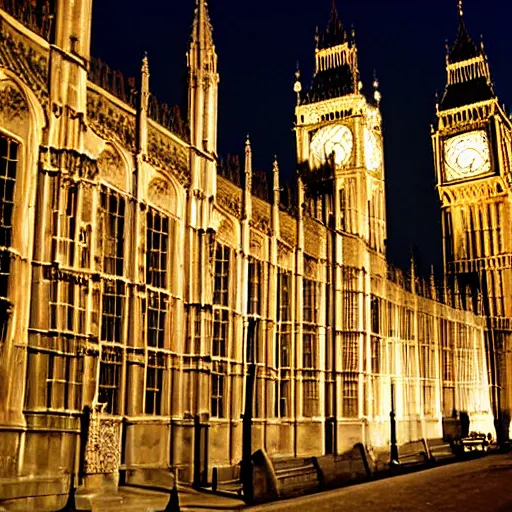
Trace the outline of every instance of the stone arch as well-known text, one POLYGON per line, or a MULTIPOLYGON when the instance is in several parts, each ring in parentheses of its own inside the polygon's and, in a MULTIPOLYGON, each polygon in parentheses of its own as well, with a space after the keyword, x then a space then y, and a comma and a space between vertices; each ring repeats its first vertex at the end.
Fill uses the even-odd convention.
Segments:
POLYGON ((233 247, 237 247, 237 230, 235 225, 233 221, 226 217, 223 217, 219 225, 217 233, 217 240, 233 247))
MULTIPOLYGON (((3 118, 2 121, 9 124, 10 120, 14 121, 26 118, 28 128, 37 139, 41 138, 43 129, 47 126, 47 115, 43 107, 31 89, 13 73, 6 69, 0 69, 0 114, 3 118)), ((22 137, 23 135, 12 125, 12 131, 22 137)))
POLYGON ((157 174, 151 180, 148 186, 147 193, 147 200, 152 204, 177 217, 181 217, 179 195, 177 187, 173 180, 157 174))
POLYGON ((108 142, 99 156, 98 161, 99 177, 120 190, 125 192, 130 190, 129 175, 128 171, 129 167, 128 162, 119 149, 114 143, 108 142))
POLYGON ((12 247, 16 248, 22 256, 29 258, 32 253, 35 208, 39 154, 43 131, 47 125, 47 119, 44 109, 31 89, 22 81, 8 70, 0 69, 0 132, 18 143, 17 166, 13 218, 13 230, 12 247))
MULTIPOLYGON (((11 216, 12 236, 10 244, 6 244, 21 257, 10 258, 10 266, 7 293, 1 293, 10 302, 9 315, 2 315, 4 319, 4 351, 2 363, 0 367, 0 381, 5 376, 3 393, 0 399, 0 421, 4 421, 7 416, 16 423, 24 421, 22 410, 19 406, 21 397, 25 392, 25 381, 23 373, 19 372, 15 377, 6 377, 13 364, 18 365, 23 361, 14 353, 12 342, 16 338, 20 343, 27 342, 26 336, 32 288, 27 286, 31 273, 30 260, 33 254, 38 165, 41 141, 48 121, 43 107, 31 89, 12 72, 0 68, 0 133, 14 143, 16 150, 13 207, 11 216)), ((9 152, 12 148, 8 142, 9 152)))

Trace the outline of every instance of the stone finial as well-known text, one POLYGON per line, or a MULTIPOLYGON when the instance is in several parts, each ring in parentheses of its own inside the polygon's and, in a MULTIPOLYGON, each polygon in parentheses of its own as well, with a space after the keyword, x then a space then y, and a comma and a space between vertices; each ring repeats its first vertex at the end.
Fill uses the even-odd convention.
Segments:
POLYGON ((300 75, 299 62, 297 62, 297 68, 295 73, 294 92, 296 93, 297 97, 297 105, 301 104, 300 103, 300 94, 302 90, 302 85, 300 79, 300 75))
POLYGON ((374 79, 373 83, 374 91, 374 98, 377 104, 378 105, 379 105, 382 98, 381 92, 380 92, 379 88, 380 84, 375 71, 374 72, 374 79))
POLYGON ((281 197, 280 192, 279 171, 279 167, 277 157, 275 155, 273 165, 273 180, 272 221, 272 230, 275 235, 279 236, 280 229, 279 222, 279 208, 281 197))
POLYGON ((251 192, 252 188, 252 177, 253 173, 252 168, 252 151, 249 134, 247 136, 245 146, 245 166, 244 170, 245 178, 245 189, 251 192))
POLYGON ((149 111, 149 100, 150 96, 149 85, 149 79, 150 75, 149 68, 149 63, 147 53, 146 51, 142 59, 141 70, 141 86, 139 102, 139 106, 137 114, 138 120, 138 148, 140 153, 146 153, 147 149, 147 119, 149 111))
POLYGON ((415 292, 416 290, 417 281, 416 270, 416 261, 414 253, 414 251, 412 251, 410 261, 410 279, 411 291, 415 292))
POLYGON ((434 265, 431 265, 430 277, 429 281, 430 287, 430 291, 431 297, 434 301, 438 299, 437 295, 437 291, 435 279, 434 265))
POLYGON ((149 66, 148 55, 146 51, 144 52, 144 56, 142 60, 141 72, 143 75, 146 74, 149 76, 149 66))
POLYGON ((463 12, 463 4, 462 0, 459 0, 458 3, 457 8, 458 6, 459 16, 462 17, 463 17, 464 13, 463 12))
POLYGON ((274 195, 275 195, 280 193, 279 172, 279 168, 277 156, 274 157, 273 168, 273 187, 274 195))

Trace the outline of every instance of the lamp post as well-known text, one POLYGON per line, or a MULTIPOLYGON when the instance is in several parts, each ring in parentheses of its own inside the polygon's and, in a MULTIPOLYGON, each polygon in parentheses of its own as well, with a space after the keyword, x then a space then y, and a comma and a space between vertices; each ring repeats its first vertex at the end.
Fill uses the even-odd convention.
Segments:
POLYGON ((391 384, 391 400, 390 423, 390 444, 391 442, 390 451, 390 465, 394 465, 399 464, 399 457, 397 444, 396 431, 396 419, 394 399, 395 391, 395 383, 392 379, 391 384))
POLYGON ((252 502, 253 496, 253 477, 252 454, 252 422, 254 395, 254 387, 256 374, 255 345, 256 320, 253 316, 248 319, 247 346, 247 356, 248 370, 246 376, 246 391, 244 412, 243 417, 242 450, 241 476, 244 499, 247 503, 252 502))

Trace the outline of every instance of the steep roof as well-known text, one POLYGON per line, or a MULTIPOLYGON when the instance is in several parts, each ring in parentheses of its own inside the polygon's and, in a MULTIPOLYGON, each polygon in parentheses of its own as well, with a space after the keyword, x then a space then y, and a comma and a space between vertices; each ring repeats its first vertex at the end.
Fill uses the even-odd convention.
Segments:
POLYGON ((352 68, 347 64, 341 66, 317 72, 313 77, 311 85, 309 89, 304 96, 303 103, 309 103, 316 102, 338 97, 354 93, 354 78, 352 68))
POLYGON ((480 78, 465 82, 451 84, 447 86, 439 106, 441 110, 447 110, 491 99, 495 97, 495 94, 491 84, 487 81, 486 77, 478 77, 480 78))
POLYGON ((448 59, 449 63, 455 63, 460 62, 474 58, 482 54, 482 49, 478 47, 471 37, 468 31, 461 10, 457 36, 454 44, 448 55, 448 59))
POLYGON ((347 40, 347 35, 340 20, 335 4, 335 1, 333 0, 329 21, 323 33, 317 33, 317 48, 320 49, 330 48, 345 43, 347 40))
POLYGON ((454 44, 447 54, 447 60, 448 82, 439 105, 439 110, 447 110, 475 103, 492 99, 495 95, 485 54, 482 45, 477 45, 471 37, 465 24, 461 1, 459 1, 459 22, 457 34, 454 44), (476 58, 485 62, 477 64, 471 60, 476 58))

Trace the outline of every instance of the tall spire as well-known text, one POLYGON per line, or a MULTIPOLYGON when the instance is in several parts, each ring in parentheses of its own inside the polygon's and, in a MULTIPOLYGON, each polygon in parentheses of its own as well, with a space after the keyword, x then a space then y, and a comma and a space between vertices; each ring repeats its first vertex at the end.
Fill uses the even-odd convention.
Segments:
POLYGON ((199 68, 205 62, 207 54, 209 50, 214 50, 213 35, 213 31, 210 19, 206 0, 196 0, 196 5, 192 27, 190 50, 192 55, 197 59, 195 63, 199 68))
POLYGON ((457 3, 459 21, 456 39, 452 47, 447 44, 446 66, 447 72, 447 84, 439 106, 439 111, 447 110, 495 98, 488 62, 482 44, 476 44, 470 36, 465 23, 462 1, 457 3))
POLYGON ((334 0, 333 1, 329 21, 324 32, 317 30, 316 35, 315 71, 311 85, 305 94, 301 95, 300 102, 306 104, 358 93, 357 85, 359 77, 357 51, 354 39, 348 37, 339 18, 334 0))
POLYGON ((464 20, 464 16, 462 0, 459 0, 458 4, 459 20, 458 33, 454 44, 447 57, 449 63, 461 62, 481 55, 481 48, 478 47, 472 39, 468 31, 464 20))
POLYGON ((219 78, 217 71, 217 57, 213 40, 213 31, 208 12, 206 0, 196 0, 189 51, 187 55, 187 60, 189 76, 189 99, 188 118, 192 144, 207 150, 216 152, 217 136, 217 94, 219 78))
POLYGON ((333 47, 345 43, 347 39, 347 35, 339 18, 338 12, 335 4, 335 0, 332 1, 331 11, 329 21, 325 30, 323 33, 319 33, 317 37, 317 49, 323 49, 333 47))

